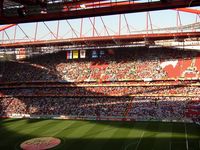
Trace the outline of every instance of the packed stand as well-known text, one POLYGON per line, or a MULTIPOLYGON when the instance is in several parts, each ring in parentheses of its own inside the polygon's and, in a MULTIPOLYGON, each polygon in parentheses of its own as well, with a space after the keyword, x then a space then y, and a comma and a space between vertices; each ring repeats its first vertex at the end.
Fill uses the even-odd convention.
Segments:
MULTIPOLYGON (((54 81, 69 82, 75 86, 71 87, 51 88, 52 87, 25 88, 1 88, 0 93, 0 116, 8 117, 13 115, 25 117, 60 116, 84 118, 88 119, 92 117, 96 119, 103 119, 114 118, 136 120, 175 120, 182 121, 186 119, 193 120, 199 116, 187 115, 192 109, 191 104, 194 99, 199 100, 200 89, 199 86, 174 86, 170 85, 162 86, 150 86, 146 87, 140 86, 116 86, 76 87, 76 82, 81 82, 96 81, 100 84, 104 81, 117 82, 125 80, 161 80, 169 78, 168 73, 162 66, 163 62, 171 63, 171 67, 179 63, 175 61, 179 59, 185 60, 194 58, 197 54, 190 52, 180 52, 172 50, 155 49, 137 50, 132 50, 116 50, 115 53, 106 55, 103 59, 94 59, 90 58, 74 60, 66 60, 66 51, 40 56, 21 61, 0 62, 1 83, 10 82, 14 81, 19 82, 29 81, 33 82, 38 81, 54 81), (188 95, 197 95, 190 97, 166 97, 173 94, 188 95), (166 95, 162 97, 147 97, 153 94, 166 95), (130 95, 139 95, 142 97, 132 96, 130 95), (64 95, 61 97, 55 97, 58 95, 64 95), (52 96, 44 96, 50 94, 52 96), (35 96, 34 98, 27 96, 35 96), (36 96, 43 95, 39 97, 36 96)), ((192 66, 187 66, 190 72, 195 71, 196 75, 200 75, 193 63, 192 66)), ((182 70, 185 75, 187 70, 182 70)))
MULTIPOLYGON (((177 77, 183 77, 185 74, 194 72, 199 77, 199 72, 197 68, 191 65, 185 64, 178 60, 188 61, 186 60, 191 59, 198 57, 195 52, 182 52, 171 49, 147 49, 143 48, 134 50, 126 48, 127 49, 116 49, 113 54, 109 54, 105 49, 105 56, 102 58, 91 58, 89 54, 85 55, 89 57, 84 59, 68 60, 66 58, 66 51, 57 52, 57 53, 43 55, 28 59, 23 61, 19 61, 1 62, 0 65, 1 82, 21 81, 61 81, 70 82, 93 81, 99 81, 97 82, 106 81, 135 80, 142 80, 146 78, 156 80, 162 79, 171 78, 170 73, 165 70, 166 65, 173 66, 175 70, 178 67, 173 65, 188 65, 185 69, 189 69, 187 71, 179 69, 171 73, 179 72, 184 72, 177 77)), ((86 53, 90 53, 89 49, 86 53)), ((180 67, 184 69, 184 66, 180 67)))
POLYGON ((22 117, 28 114, 31 117, 38 117, 59 116, 74 117, 88 119, 92 118, 99 119, 106 119, 110 118, 136 120, 164 120, 168 121, 177 120, 175 121, 193 120, 194 116, 187 115, 187 112, 190 111, 189 104, 190 106, 191 101, 199 99, 198 97, 194 98, 184 97, 155 97, 157 98, 149 97, 113 97, 79 98, 49 98, 1 98, 0 104, 2 108, 0 112, 1 116, 6 116, 21 115, 22 117))
POLYGON ((61 88, 56 87, 52 88, 48 87, 32 88, 19 88, 1 89, 0 96, 26 96, 47 95, 55 95, 76 96, 122 96, 141 95, 200 95, 200 87, 198 86, 147 86, 143 87, 139 86, 114 86, 114 87, 106 85, 107 86, 103 86, 87 87, 76 87, 74 84, 74 87, 59 87, 61 88))

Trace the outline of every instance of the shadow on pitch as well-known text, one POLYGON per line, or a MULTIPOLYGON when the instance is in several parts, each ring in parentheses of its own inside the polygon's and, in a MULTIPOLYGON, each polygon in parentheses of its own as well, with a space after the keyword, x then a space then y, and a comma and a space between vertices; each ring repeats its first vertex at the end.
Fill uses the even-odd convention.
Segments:
MULTIPOLYGON (((130 150, 134 149, 143 150, 151 149, 158 150, 169 150, 169 146, 173 150, 187 150, 186 145, 184 126, 180 124, 174 123, 171 128, 167 128, 163 130, 159 129, 160 127, 165 128, 164 126, 169 127, 169 123, 161 123, 157 122, 153 123, 141 122, 124 122, 94 121, 89 121, 91 123, 106 125, 106 128, 99 129, 93 130, 81 136, 81 135, 74 138, 70 136, 73 132, 77 130, 79 126, 76 125, 82 122, 86 122, 87 126, 87 121, 77 121, 77 124, 74 124, 63 129, 62 130, 58 128, 59 132, 53 136, 62 139, 62 144, 54 149, 59 150, 68 150, 66 149, 75 150, 112 150, 110 149, 119 150, 130 150), (164 136, 162 132, 167 132, 173 131, 172 136, 168 137, 164 136), (129 135, 129 131, 130 133, 132 127, 135 131, 136 129, 135 134, 129 135), (118 129, 125 128, 123 127, 131 129, 129 130, 125 130, 122 132, 118 129), (184 136, 179 136, 181 132, 184 136), (183 130, 180 132, 175 132, 179 130, 183 130), (112 128, 108 128, 110 124, 112 128), (141 130, 143 131, 137 131, 137 129, 141 130), (76 126, 73 129, 72 126, 76 126), (183 129, 178 129, 181 127, 183 129)), ((29 122, 23 130, 32 129, 34 123, 39 123, 49 120, 22 120, 15 120, 16 122, 8 122, 7 119, 1 119, 0 122, 1 127, 0 130, 0 149, 4 149, 8 150, 19 149, 20 143, 31 138, 49 136, 49 134, 45 134, 45 132, 37 133, 37 135, 29 134, 32 132, 25 134, 20 134, 19 132, 15 132, 9 129, 6 125, 7 123, 10 126, 15 123, 18 121, 22 121, 29 122)), ((192 138, 188 137, 188 143, 189 149, 195 150, 199 150, 199 138, 192 138)), ((200 128, 196 126, 194 135, 199 136, 200 128)), ((52 121, 52 126, 56 124, 57 120, 52 121)), ((193 126, 192 124, 187 124, 188 129, 193 126)), ((67 122, 65 119, 63 122, 67 122)), ((50 131, 53 128, 49 128, 50 131)))

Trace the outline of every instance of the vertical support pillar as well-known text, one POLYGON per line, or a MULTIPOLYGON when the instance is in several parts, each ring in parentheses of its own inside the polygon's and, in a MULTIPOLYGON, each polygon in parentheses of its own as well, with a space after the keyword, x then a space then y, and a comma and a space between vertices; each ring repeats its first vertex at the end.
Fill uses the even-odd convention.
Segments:
POLYGON ((59 35, 59 31, 60 21, 58 20, 57 26, 57 30, 56 39, 58 39, 59 35))
POLYGON ((13 42, 17 41, 16 40, 16 36, 17 28, 17 24, 15 27, 14 33, 14 37, 13 42))
POLYGON ((182 27, 181 19, 179 11, 177 11, 177 20, 176 18, 177 22, 177 31, 178 33, 180 29, 182 33, 183 32, 182 27))
POLYGON ((6 31, 2 31, 2 45, 4 41, 4 32, 6 31))
POLYGON ((153 34, 153 27, 151 17, 150 12, 148 12, 149 21, 150 23, 151 31, 153 34))
POLYGON ((121 35, 121 13, 119 16, 119 31, 118 29, 119 33, 118 31, 119 35, 121 35))
POLYGON ((178 23, 178 12, 177 10, 176 17, 176 21, 177 33, 179 29, 177 28, 179 28, 178 23))
POLYGON ((36 41, 37 37, 37 33, 38 25, 38 21, 36 24, 35 30, 35 34, 34 41, 36 41))
POLYGON ((150 12, 146 12, 146 31, 148 35, 148 13, 150 12))
POLYGON ((95 16, 93 19, 93 33, 92 34, 94 38, 95 35, 95 16))
POLYGON ((80 39, 82 37, 83 27, 83 18, 81 18, 81 22, 80 31, 80 39))

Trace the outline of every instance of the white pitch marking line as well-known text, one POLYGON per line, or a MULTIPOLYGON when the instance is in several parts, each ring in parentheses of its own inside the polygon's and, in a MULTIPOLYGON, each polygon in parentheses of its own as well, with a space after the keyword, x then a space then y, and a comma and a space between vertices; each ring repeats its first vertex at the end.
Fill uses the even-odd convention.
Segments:
POLYGON ((186 124, 184 123, 185 128, 185 132, 186 144, 186 149, 189 150, 188 143, 188 138, 187 133, 186 124))
POLYGON ((143 137, 145 132, 143 130, 143 132, 136 146, 135 150, 137 150, 141 141, 143 137))
MULTIPOLYGON (((140 137, 139 141, 137 143, 135 150, 137 150, 140 142, 141 142, 141 140, 144 134, 144 130, 140 137)), ((126 146, 124 149, 125 150, 127 150, 129 146, 135 144, 136 142, 132 143, 130 143, 127 145, 126 146)))
POLYGON ((133 143, 129 143, 129 144, 125 146, 124 150, 127 150, 131 144, 132 145, 136 144, 136 142, 131 142, 133 143))

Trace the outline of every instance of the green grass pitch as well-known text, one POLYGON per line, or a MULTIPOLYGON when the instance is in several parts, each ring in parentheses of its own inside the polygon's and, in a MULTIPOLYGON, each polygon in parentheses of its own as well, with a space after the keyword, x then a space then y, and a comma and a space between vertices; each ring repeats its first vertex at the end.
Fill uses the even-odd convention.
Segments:
POLYGON ((53 136, 61 139, 62 143, 54 149, 59 150, 200 150, 200 126, 195 124, 175 123, 149 122, 122 122, 100 121, 86 121, 64 120, 48 120, 14 119, 0 119, 0 150, 15 150, 20 149, 19 147, 20 143, 26 140, 37 137, 53 136))

